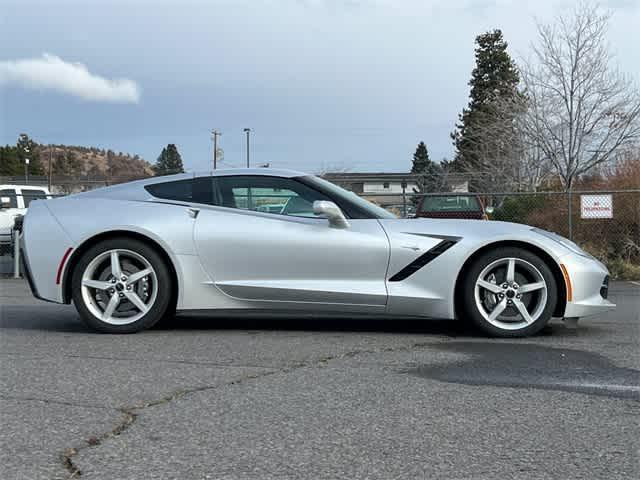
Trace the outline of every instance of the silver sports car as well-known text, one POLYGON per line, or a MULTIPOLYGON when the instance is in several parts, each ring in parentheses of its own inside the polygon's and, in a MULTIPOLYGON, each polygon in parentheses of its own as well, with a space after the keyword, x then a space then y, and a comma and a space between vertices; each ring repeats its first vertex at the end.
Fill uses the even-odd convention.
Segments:
POLYGON ((397 219, 390 213, 318 177, 291 171, 267 169, 219 170, 213 174, 158 177, 51 200, 33 202, 24 220, 22 246, 26 275, 36 298, 62 303, 73 302, 85 323, 102 332, 127 333, 149 328, 163 317, 181 311, 266 312, 276 314, 310 312, 323 315, 335 314, 468 320, 489 335, 506 337, 525 336, 539 331, 553 316, 574 319, 615 307, 607 299, 608 269, 575 244, 555 234, 520 224, 442 219, 397 219))

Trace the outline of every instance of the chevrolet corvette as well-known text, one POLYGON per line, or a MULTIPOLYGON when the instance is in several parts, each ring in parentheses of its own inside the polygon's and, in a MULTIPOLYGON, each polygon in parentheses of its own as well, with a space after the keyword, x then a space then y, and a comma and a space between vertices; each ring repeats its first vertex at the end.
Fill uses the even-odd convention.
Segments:
POLYGON ((555 234, 525 225, 502 222, 448 219, 400 219, 373 204, 318 177, 297 172, 262 168, 217 170, 213 173, 157 177, 55 199, 33 201, 24 219, 21 246, 26 276, 35 297, 58 303, 73 303, 82 319, 95 330, 111 333, 133 333, 150 327, 162 318, 177 312, 207 311, 276 314, 363 315, 373 318, 454 319, 468 321, 490 336, 518 337, 536 334, 553 317, 573 320, 615 307, 607 299, 609 275, 606 267, 574 243, 555 234))

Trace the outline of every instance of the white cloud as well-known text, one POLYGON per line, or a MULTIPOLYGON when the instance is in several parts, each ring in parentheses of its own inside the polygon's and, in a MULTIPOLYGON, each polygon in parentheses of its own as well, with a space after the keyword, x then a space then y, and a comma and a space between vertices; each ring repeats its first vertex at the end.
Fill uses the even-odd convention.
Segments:
POLYGON ((43 54, 42 57, 26 59, 0 61, 0 85, 4 84, 15 85, 25 88, 44 90, 51 90, 68 94, 90 101, 126 103, 138 103, 140 99, 140 89, 136 82, 129 79, 110 79, 91 73, 84 64, 67 62, 55 55, 43 54))

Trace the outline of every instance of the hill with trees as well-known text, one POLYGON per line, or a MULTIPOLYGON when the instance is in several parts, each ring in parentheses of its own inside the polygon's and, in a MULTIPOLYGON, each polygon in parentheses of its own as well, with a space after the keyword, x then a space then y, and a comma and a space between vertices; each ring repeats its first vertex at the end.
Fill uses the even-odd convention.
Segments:
POLYGON ((61 145, 42 145, 29 138, 26 134, 22 134, 15 146, 9 145, 0 148, 0 175, 7 176, 19 176, 24 175, 25 167, 25 158, 29 158, 29 175, 47 175, 50 161, 53 176, 107 178, 124 178, 128 179, 152 176, 154 172, 151 164, 139 156, 121 152, 93 147, 61 145))

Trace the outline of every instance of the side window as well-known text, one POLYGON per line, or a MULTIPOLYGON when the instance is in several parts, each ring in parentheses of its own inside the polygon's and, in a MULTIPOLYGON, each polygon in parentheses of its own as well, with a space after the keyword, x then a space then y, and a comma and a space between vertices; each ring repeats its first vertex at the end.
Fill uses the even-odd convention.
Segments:
POLYGON ((262 177, 252 176, 221 176, 216 178, 216 184, 220 206, 284 215, 308 217, 315 217, 313 210, 313 203, 317 200, 331 200, 321 193, 293 179, 267 176, 262 177))
POLYGON ((3 189, 5 190, 0 190, 0 197, 9 197, 10 199, 10 208, 17 208, 17 198, 15 189, 3 189))
POLYGON ((31 202, 31 201, 41 199, 46 199, 46 193, 41 190, 29 189, 22 188, 21 191, 23 198, 25 208, 28 208, 31 202))
POLYGON ((213 196, 212 181, 211 177, 198 177, 198 178, 160 183, 145 186, 145 189, 153 196, 160 199, 188 202, 192 203, 213 204, 213 196))

